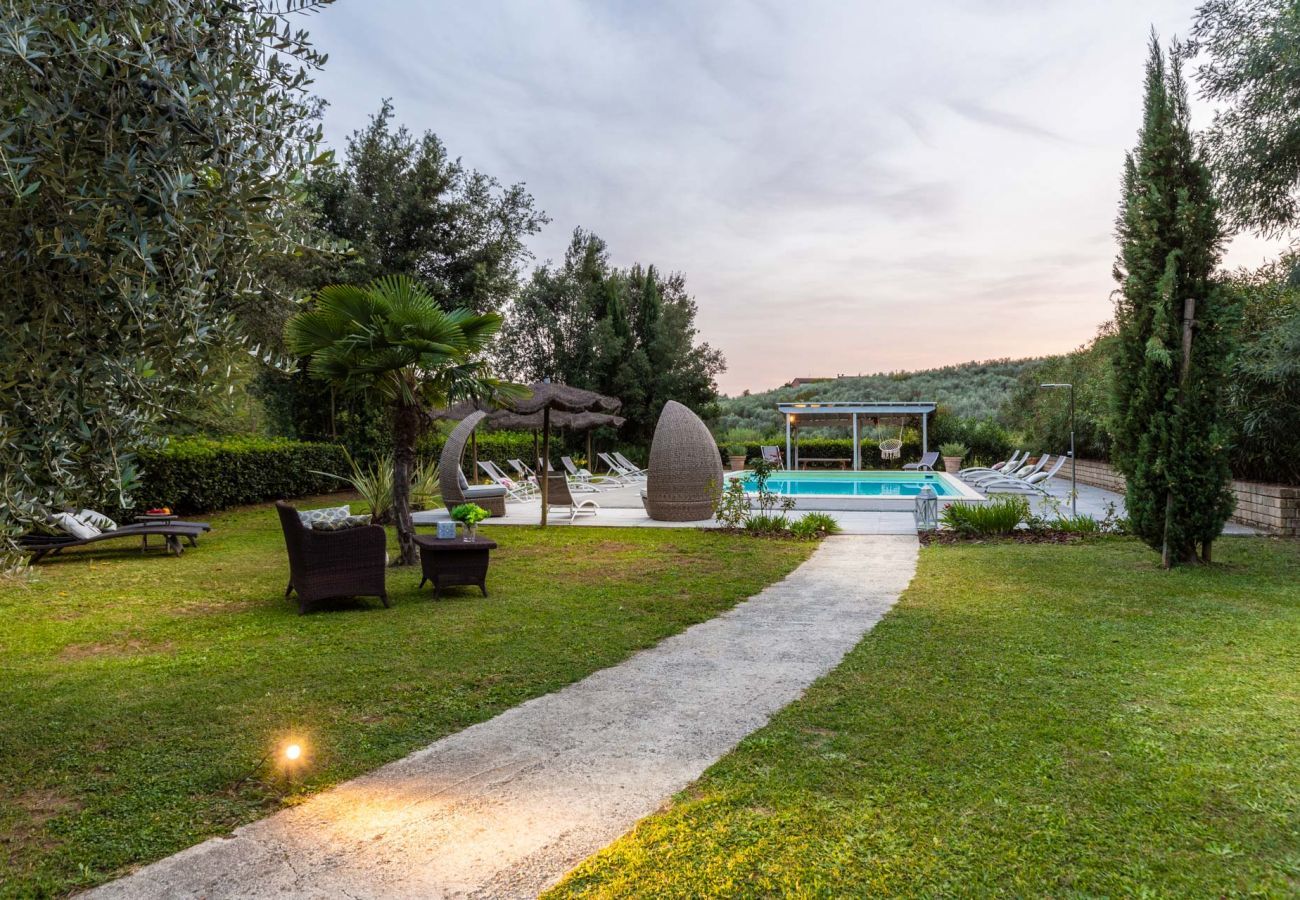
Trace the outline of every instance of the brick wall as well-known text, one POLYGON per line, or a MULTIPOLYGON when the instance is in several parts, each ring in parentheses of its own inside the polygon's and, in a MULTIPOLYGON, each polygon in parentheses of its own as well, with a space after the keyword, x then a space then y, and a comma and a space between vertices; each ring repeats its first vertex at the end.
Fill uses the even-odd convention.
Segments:
MULTIPOLYGON (((1300 535, 1300 487, 1233 480, 1230 484, 1237 501, 1232 520, 1260 528, 1275 534, 1300 535)), ((1078 459, 1077 464, 1077 478, 1081 482, 1121 493, 1125 490, 1124 479, 1107 463, 1093 460, 1078 459)))

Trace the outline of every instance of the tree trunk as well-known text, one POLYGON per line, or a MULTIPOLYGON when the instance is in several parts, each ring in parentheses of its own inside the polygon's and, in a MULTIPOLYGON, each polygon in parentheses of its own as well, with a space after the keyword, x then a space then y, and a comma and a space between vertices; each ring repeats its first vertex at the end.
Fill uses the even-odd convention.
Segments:
POLYGON ((1212 540, 1208 539, 1202 542, 1201 562, 1208 564, 1212 562, 1212 540))
POLYGON ((397 529, 400 552, 395 565, 415 565, 418 561, 418 549, 414 541, 415 530, 411 515, 410 492, 420 420, 419 406, 399 404, 394 418, 395 436, 393 479, 393 510, 397 529))
MULTIPOLYGON (((1194 297, 1185 298, 1182 326, 1182 361, 1175 409, 1180 412, 1184 401, 1186 383, 1190 374, 1191 357, 1196 301, 1194 297)), ((1188 556, 1193 563, 1196 559, 1194 545, 1190 554, 1182 547, 1177 550, 1178 559, 1174 559, 1175 550, 1169 545, 1169 532, 1172 526, 1174 514, 1174 498, 1172 488, 1167 488, 1164 533, 1162 545, 1162 566, 1168 570, 1173 564, 1188 562, 1188 556)))

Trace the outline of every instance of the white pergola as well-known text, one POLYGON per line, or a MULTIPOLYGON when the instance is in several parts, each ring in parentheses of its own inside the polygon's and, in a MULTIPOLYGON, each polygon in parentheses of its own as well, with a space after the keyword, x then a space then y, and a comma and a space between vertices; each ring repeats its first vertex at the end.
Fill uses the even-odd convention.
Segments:
POLYGON ((928 451, 928 416, 935 411, 937 404, 933 402, 886 402, 865 401, 861 402, 797 402, 776 404, 783 415, 786 427, 786 465, 793 469, 798 469, 798 434, 800 427, 821 427, 844 426, 851 427, 853 439, 853 470, 861 470, 860 417, 868 418, 918 416, 920 420, 922 452, 928 451))

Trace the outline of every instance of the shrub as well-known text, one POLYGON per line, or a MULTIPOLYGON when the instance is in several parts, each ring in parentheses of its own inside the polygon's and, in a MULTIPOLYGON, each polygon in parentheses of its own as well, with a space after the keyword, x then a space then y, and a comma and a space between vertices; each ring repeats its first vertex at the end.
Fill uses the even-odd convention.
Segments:
POLYGON ((135 509, 168 505, 182 513, 206 512, 232 506, 334 491, 340 487, 337 478, 320 473, 346 471, 349 465, 340 445, 308 443, 279 439, 239 437, 218 439, 200 438, 175 439, 164 448, 141 452, 142 484, 134 495, 135 509))
POLYGON ((946 507, 940 517, 944 526, 963 536, 985 536, 1011 534, 1030 514, 1030 504, 1024 497, 1002 497, 983 504, 953 503, 946 507))
POLYGON ((744 522, 745 529, 752 533, 762 535, 784 535, 790 530, 790 522, 784 514, 776 514, 756 513, 747 517, 744 522))
POLYGON ((795 537, 802 540, 811 540, 830 535, 837 534, 841 529, 835 518, 824 512, 807 512, 790 525, 790 533, 795 537))
POLYGON ((970 451, 969 447, 961 443, 950 442, 941 444, 939 450, 941 456, 946 458, 951 457, 964 458, 970 451))

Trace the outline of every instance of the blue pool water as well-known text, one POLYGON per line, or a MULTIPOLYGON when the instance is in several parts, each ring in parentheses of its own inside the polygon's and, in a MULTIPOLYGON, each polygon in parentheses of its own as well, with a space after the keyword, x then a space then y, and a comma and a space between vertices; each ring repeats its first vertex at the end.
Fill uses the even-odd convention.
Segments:
MULTIPOLYGON (((924 485, 930 486, 938 497, 961 496, 961 492, 951 486, 940 473, 881 471, 835 472, 812 471, 775 472, 768 478, 768 489, 780 494, 796 496, 916 497, 924 485)), ((755 491, 753 472, 739 477, 747 492, 755 491)))

